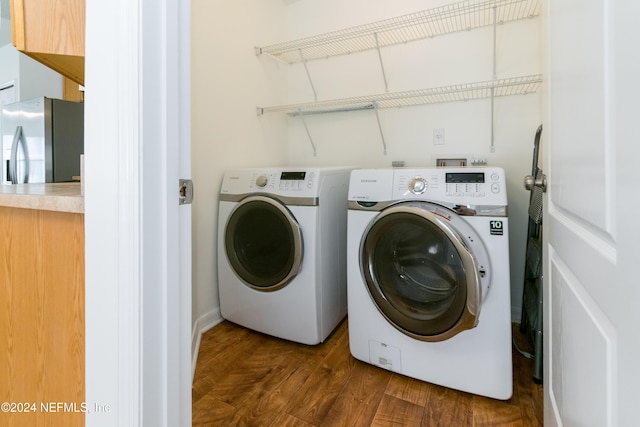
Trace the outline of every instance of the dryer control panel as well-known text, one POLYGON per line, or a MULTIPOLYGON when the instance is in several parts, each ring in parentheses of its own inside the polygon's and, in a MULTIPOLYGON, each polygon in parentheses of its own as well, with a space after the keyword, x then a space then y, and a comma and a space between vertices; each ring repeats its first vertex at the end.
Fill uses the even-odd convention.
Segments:
POLYGON ((317 198, 322 190, 323 184, 329 177, 348 175, 352 168, 342 167, 312 167, 308 168, 304 167, 296 168, 289 167, 285 168, 252 168, 231 170, 225 171, 220 192, 221 195, 244 195, 256 193, 266 193, 277 196, 303 198, 317 198))
POLYGON ((314 189, 316 174, 314 171, 277 171, 268 173, 259 172, 255 172, 252 176, 250 187, 253 191, 254 189, 276 191, 280 194, 294 192, 301 192, 307 189, 314 189))

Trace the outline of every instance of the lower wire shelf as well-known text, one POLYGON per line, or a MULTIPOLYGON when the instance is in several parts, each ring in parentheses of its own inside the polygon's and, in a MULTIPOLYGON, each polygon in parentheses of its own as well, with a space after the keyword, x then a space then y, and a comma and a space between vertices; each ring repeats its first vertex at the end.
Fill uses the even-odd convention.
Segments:
POLYGON ((423 89, 330 100, 268 107, 257 107, 257 115, 272 113, 283 113, 293 116, 353 111, 423 105, 440 103, 464 101, 487 98, 535 93, 539 88, 542 82, 542 74, 508 78, 423 89))

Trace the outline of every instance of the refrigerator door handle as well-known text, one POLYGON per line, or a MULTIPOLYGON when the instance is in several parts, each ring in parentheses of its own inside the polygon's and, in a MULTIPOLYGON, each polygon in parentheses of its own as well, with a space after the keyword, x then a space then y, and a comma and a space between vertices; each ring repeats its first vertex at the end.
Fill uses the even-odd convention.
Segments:
POLYGON ((10 156, 9 163, 9 179, 12 184, 17 184, 17 159, 18 145, 22 135, 22 126, 17 126, 12 143, 10 156))
POLYGON ((26 141, 22 130, 22 126, 17 126, 12 143, 9 165, 9 178, 13 184, 18 184, 18 144, 22 145, 25 160, 24 175, 24 183, 28 183, 29 177, 29 156, 26 141))

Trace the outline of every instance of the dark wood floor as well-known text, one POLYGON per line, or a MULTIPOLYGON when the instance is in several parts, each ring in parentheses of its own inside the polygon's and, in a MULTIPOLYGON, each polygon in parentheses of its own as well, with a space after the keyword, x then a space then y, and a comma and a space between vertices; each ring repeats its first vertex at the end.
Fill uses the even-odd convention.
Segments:
MULTIPOLYGON (((276 427, 299 426, 474 426, 542 426, 543 408, 543 388, 532 380, 532 361, 513 351, 514 395, 509 401, 501 401, 452 390, 392 373, 354 359, 349 353, 347 321, 343 322, 323 344, 316 346, 306 346, 267 336, 224 321, 203 335, 193 385, 193 426, 272 426, 276 427)), ((520 335, 518 328, 514 327, 514 336, 520 335)))

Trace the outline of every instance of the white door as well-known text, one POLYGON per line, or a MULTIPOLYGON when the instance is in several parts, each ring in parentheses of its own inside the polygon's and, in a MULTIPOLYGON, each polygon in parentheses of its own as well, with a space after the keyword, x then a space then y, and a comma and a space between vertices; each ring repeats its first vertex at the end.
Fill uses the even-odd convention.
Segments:
POLYGON ((543 167, 548 180, 544 217, 545 260, 544 274, 545 348, 545 426, 638 426, 640 370, 640 257, 638 253, 640 197, 637 172, 640 155, 640 110, 638 106, 640 91, 640 31, 638 2, 621 0, 547 0, 544 9, 546 17, 546 119, 541 146, 545 153, 543 167))
POLYGON ((191 421, 191 207, 179 204, 179 178, 190 178, 190 0, 115 0, 86 2, 85 119, 86 344, 86 427, 141 426, 189 426, 191 421))

